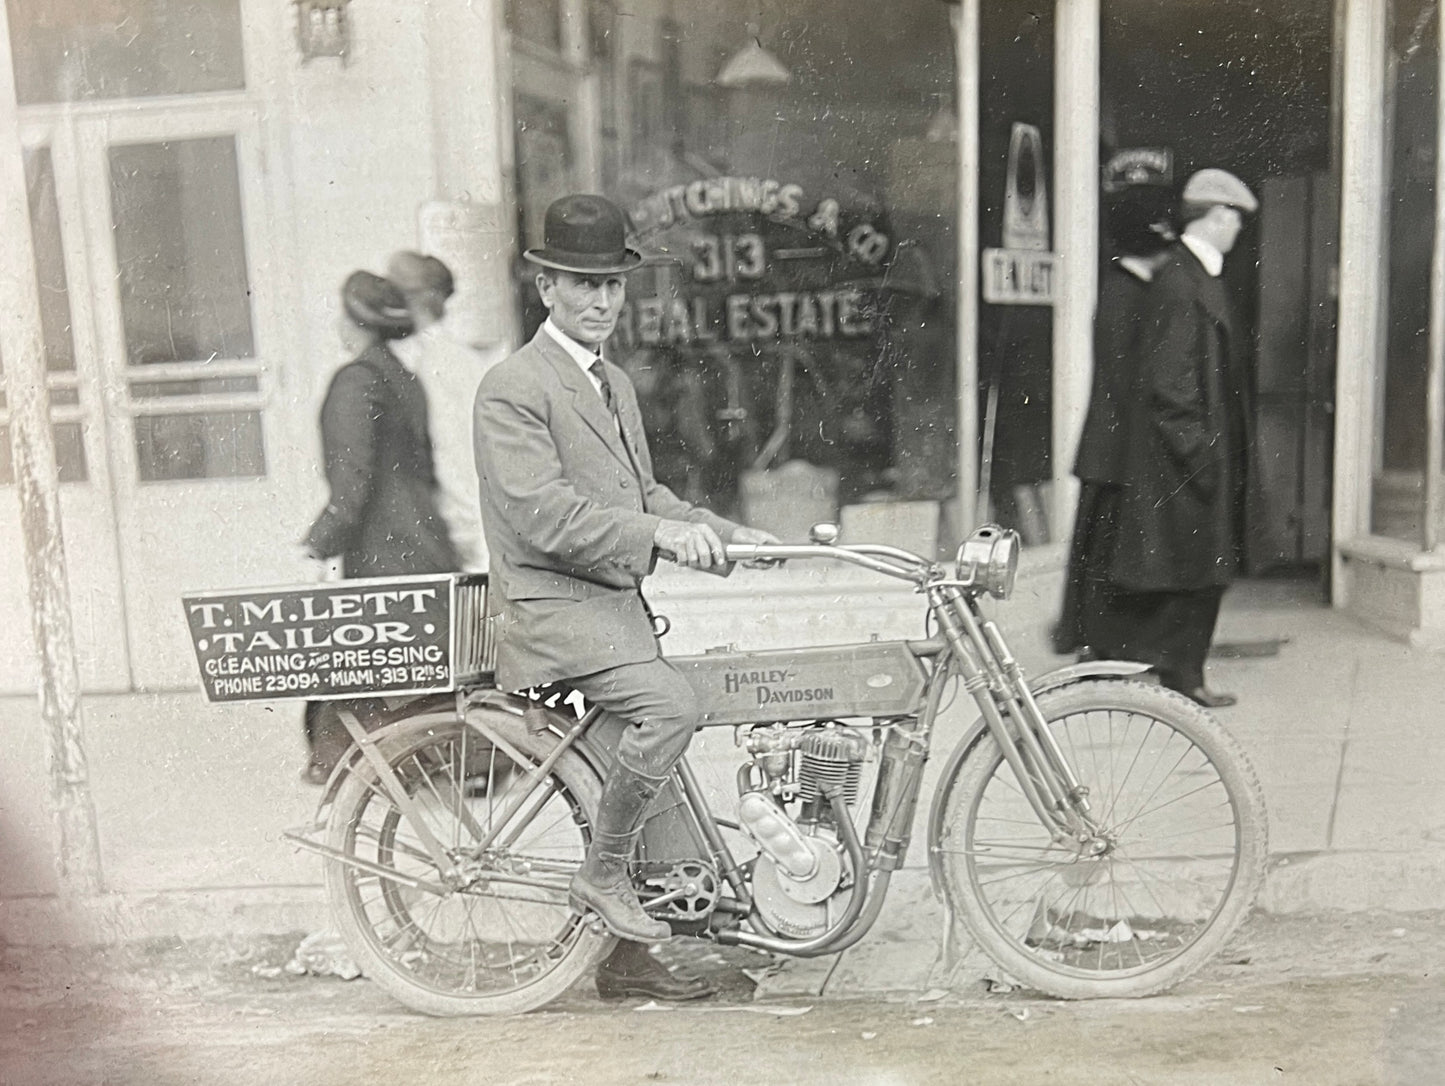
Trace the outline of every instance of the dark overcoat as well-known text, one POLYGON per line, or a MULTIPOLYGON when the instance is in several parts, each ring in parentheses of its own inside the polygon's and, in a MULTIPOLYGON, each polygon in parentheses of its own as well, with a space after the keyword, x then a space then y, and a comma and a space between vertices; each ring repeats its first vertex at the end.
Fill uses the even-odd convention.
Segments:
POLYGON ((1210 276, 1189 249, 1177 244, 1157 274, 1139 309, 1138 365, 1120 425, 1125 436, 1117 544, 1109 572, 1111 582, 1131 591, 1190 590, 1230 583, 1239 565, 1251 413, 1239 330, 1221 279, 1210 276))
POLYGON ((1111 262, 1101 274, 1094 329, 1094 372, 1091 395, 1075 463, 1075 473, 1082 481, 1117 486, 1126 478, 1129 450, 1129 433, 1126 423, 1136 383, 1141 310, 1146 300, 1149 285, 1167 254, 1148 257, 1135 257, 1111 262))
POLYGON ((634 388, 624 371, 609 362, 604 365, 618 411, 615 422, 586 373, 543 327, 529 343, 488 371, 478 389, 474 410, 474 442, 479 479, 482 522, 491 559, 492 589, 501 600, 497 667, 498 685, 514 690, 657 658, 660 649, 639 588, 656 563, 654 536, 661 518, 710 524, 726 543, 738 525, 681 499, 656 480, 634 388))
POLYGON ((313 524, 305 542, 321 557, 343 556, 343 573, 347 578, 448 572, 460 569, 460 561, 437 507, 437 489, 425 396, 417 377, 403 366, 383 343, 375 344, 337 372, 332 381, 320 413, 325 472, 330 489, 329 503, 313 524))

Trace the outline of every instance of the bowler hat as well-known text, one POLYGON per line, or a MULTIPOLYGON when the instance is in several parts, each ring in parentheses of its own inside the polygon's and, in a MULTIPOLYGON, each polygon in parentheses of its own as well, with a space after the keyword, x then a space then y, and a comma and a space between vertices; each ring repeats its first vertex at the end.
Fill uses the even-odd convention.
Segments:
POLYGON ((357 271, 350 274, 342 287, 343 308, 352 321, 362 328, 377 332, 386 338, 398 338, 408 335, 414 330, 413 319, 400 290, 389 280, 365 271, 357 271))
POLYGON ((546 211, 544 222, 544 243, 542 247, 527 250, 522 256, 530 262, 546 267, 578 274, 612 273, 630 271, 643 263, 641 254, 626 246, 626 221, 622 210, 605 198, 595 195, 569 195, 553 202, 546 211))
POLYGON ((1227 171, 1216 168, 1205 168, 1193 174, 1185 184, 1181 197, 1184 203, 1205 206, 1223 206, 1232 207, 1244 213, 1251 214, 1258 210, 1258 200, 1245 184, 1237 177, 1227 171))
POLYGON ((434 291, 447 298, 453 294, 455 289, 453 276, 446 264, 436 257, 409 250, 403 250, 393 254, 387 265, 387 277, 405 294, 434 291))

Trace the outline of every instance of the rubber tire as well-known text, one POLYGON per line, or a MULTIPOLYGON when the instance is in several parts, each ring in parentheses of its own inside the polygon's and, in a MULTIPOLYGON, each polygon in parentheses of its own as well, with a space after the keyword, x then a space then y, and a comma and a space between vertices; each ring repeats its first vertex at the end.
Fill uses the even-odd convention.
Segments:
MULTIPOLYGON (((961 917, 982 951, 1013 978, 1036 990, 1061 999, 1132 998, 1160 993, 1182 982, 1220 952, 1252 909, 1263 879, 1267 858, 1267 818, 1262 788, 1242 748, 1211 714, 1178 693, 1153 685, 1127 680, 1085 681, 1039 696, 1039 708, 1047 721, 1095 710, 1116 709, 1164 721, 1193 742, 1213 765, 1225 787, 1236 814, 1237 853, 1233 881, 1207 927, 1181 952, 1142 972, 1119 977, 1090 978, 1056 972, 1044 957, 1028 953, 999 929, 970 884, 959 885, 959 875, 967 876, 966 858, 942 855, 943 887, 950 905, 961 917)), ((974 817, 980 793, 1002 763, 1002 753, 992 736, 986 732, 962 761, 953 779, 939 782, 945 792, 939 828, 953 824, 958 803, 974 817)))
MULTIPOLYGON (((327 858, 324 865, 326 889, 333 921, 363 974, 404 1005, 423 1014, 442 1017, 493 1016, 519 1014, 544 1006, 567 990, 612 949, 616 938, 584 929, 562 960, 542 977, 520 988, 488 994, 450 995, 423 987, 379 952, 368 935, 368 923, 350 894, 345 863, 327 858)), ((350 825, 363 809, 378 776, 366 759, 356 760, 337 791, 327 824, 327 845, 347 852, 350 825)), ((393 725, 382 743, 382 753, 393 767, 439 738, 446 742, 468 727, 453 714, 444 713, 393 725)), ((578 803, 588 827, 593 824, 602 785, 597 777, 575 752, 564 752, 551 772, 578 803)), ((541 762, 557 741, 550 735, 534 736, 518 719, 501 712, 483 710, 488 726, 524 755, 541 762)), ((585 844, 588 834, 581 826, 585 844)))

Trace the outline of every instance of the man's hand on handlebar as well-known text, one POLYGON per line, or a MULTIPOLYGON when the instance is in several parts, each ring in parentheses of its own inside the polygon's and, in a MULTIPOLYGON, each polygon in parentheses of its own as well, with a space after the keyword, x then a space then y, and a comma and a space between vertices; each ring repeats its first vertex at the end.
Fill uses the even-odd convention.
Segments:
POLYGON ((726 563, 725 547, 720 538, 712 528, 705 524, 668 520, 661 520, 655 531, 654 544, 661 555, 681 565, 698 569, 709 569, 726 563))
MULTIPOLYGON (((692 568, 707 569, 728 564, 726 548, 717 534, 707 525, 689 522, 662 520, 654 533, 654 543, 661 557, 692 568)), ((774 535, 764 530, 744 526, 737 529, 730 540, 732 544, 755 545, 767 545, 780 543, 774 535)), ((770 559, 744 560, 743 565, 754 568, 778 565, 778 560, 770 559)))
MULTIPOLYGON (((761 529, 743 526, 734 533, 730 541, 733 544, 758 545, 768 545, 777 544, 781 541, 771 533, 761 529)), ((749 568, 769 568, 782 563, 782 559, 760 558, 742 561, 742 565, 749 568)))

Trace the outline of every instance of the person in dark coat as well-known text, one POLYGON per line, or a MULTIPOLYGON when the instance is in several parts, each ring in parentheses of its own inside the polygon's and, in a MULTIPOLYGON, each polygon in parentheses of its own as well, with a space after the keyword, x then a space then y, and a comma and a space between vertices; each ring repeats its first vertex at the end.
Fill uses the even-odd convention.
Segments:
POLYGON ((1166 176, 1156 171, 1127 181, 1106 182, 1104 212, 1106 234, 1115 252, 1100 274, 1094 329, 1094 369, 1091 395, 1074 467, 1080 488, 1060 619, 1053 632, 1054 650, 1061 654, 1077 653, 1084 659, 1097 655, 1096 643, 1118 644, 1118 637, 1111 630, 1109 566, 1112 558, 1120 490, 1127 476, 1125 411, 1137 379, 1140 318, 1149 285, 1168 256, 1168 243, 1174 239, 1175 199, 1166 176))
POLYGON ((1213 693, 1205 686, 1203 670, 1223 593, 1239 569, 1251 423, 1248 376, 1245 372, 1243 334, 1220 278, 1225 258, 1257 201, 1242 181, 1223 170, 1208 169, 1191 176, 1182 194, 1180 243, 1171 247, 1137 306, 1136 363, 1122 395, 1116 442, 1110 445, 1120 478, 1111 536, 1100 540, 1104 581, 1096 617, 1086 617, 1089 646, 1097 656, 1149 662, 1163 684, 1210 708, 1234 704, 1233 695, 1213 693))
POLYGON ((321 411, 322 446, 330 499, 306 536, 306 547, 317 558, 341 557, 347 578, 450 572, 459 568, 459 559, 437 506, 437 486, 425 393, 417 376, 402 365, 387 343, 410 334, 414 326, 403 295, 390 281, 366 272, 355 272, 347 280, 342 293, 344 312, 342 333, 357 356, 334 376, 321 411))
MULTIPOLYGON (((320 416, 324 468, 330 491, 328 504, 312 524, 303 545, 308 555, 317 561, 340 557, 344 578, 440 573, 459 570, 462 565, 437 506, 437 487, 425 394, 416 376, 402 365, 387 344, 412 333, 413 320, 401 291, 388 280, 361 270, 348 277, 342 289, 343 316, 340 329, 344 345, 356 357, 333 376, 320 416)), ((329 702, 311 702, 306 708, 305 729, 310 755, 304 778, 323 783, 351 741, 329 702)), ((374 720, 383 707, 375 698, 345 702, 363 723, 374 720)))

